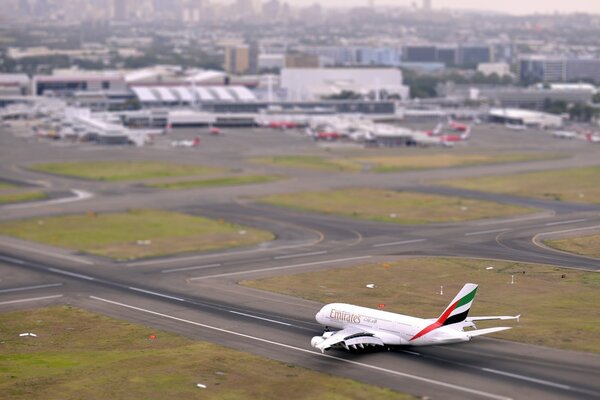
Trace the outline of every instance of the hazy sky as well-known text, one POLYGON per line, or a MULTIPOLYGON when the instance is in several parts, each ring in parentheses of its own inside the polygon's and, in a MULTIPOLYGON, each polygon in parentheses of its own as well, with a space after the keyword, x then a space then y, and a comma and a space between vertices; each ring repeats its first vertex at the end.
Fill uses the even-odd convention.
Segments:
MULTIPOLYGON (((489 2, 489 0, 432 0, 434 7, 445 8, 468 8, 473 9, 496 10, 515 14, 544 13, 552 13, 556 11, 563 12, 579 12, 600 13, 600 0, 506 0, 489 2)), ((326 5, 335 6, 348 6, 365 5, 369 2, 366 0, 323 0, 319 1, 311 0, 287 0, 294 4, 312 4, 316 2, 326 5)), ((398 5, 405 6, 414 3, 421 4, 423 0, 375 0, 375 4, 386 5, 398 5)))

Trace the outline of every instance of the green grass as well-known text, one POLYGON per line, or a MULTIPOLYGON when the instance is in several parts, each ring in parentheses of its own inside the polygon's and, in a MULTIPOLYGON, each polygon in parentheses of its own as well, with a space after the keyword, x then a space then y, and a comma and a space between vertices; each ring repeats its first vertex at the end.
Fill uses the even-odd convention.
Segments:
POLYGON ((197 180, 175 181, 177 182, 159 183, 148 184, 145 186, 160 189, 165 189, 178 190, 183 189, 202 188, 224 186, 245 185, 272 182, 283 178, 279 176, 255 175, 249 175, 245 176, 236 176, 197 180))
POLYGON ((114 162, 112 161, 98 161, 96 162, 72 162, 58 163, 38 164, 30 166, 29 169, 35 171, 80 178, 92 180, 113 181, 125 181, 142 180, 158 178, 204 175, 208 175, 226 172, 227 170, 210 167, 185 164, 176 164, 147 161, 114 162))
POLYGON ((536 198, 570 202, 600 204, 600 166, 539 172, 500 176, 494 176, 456 180, 444 181, 444 185, 472 190, 476 190, 497 193, 503 193, 536 198))
MULTIPOLYGON (((472 282, 480 285, 470 316, 522 314, 520 322, 508 322, 514 329, 492 335, 499 338, 545 346, 600 353, 600 297, 600 277, 599 273, 569 270, 548 266, 486 260, 451 258, 413 258, 391 263, 385 263, 282 276, 252 281, 242 281, 243 285, 325 303, 344 302, 374 308, 385 303, 385 310, 425 318, 435 318, 442 312, 465 282, 472 282), (369 289, 364 286, 375 283, 376 289, 369 289), (511 275, 515 275, 515 284, 511 284, 511 275), (442 284, 444 296, 438 294, 442 284)), ((507 326, 496 322, 478 324, 479 328, 490 326, 507 326)))
POLYGON ((563 251, 591 257, 600 258, 600 234, 596 234, 592 235, 556 240, 547 240, 543 242, 550 247, 563 251))
POLYGON ((457 167, 481 165, 513 163, 545 160, 562 158, 562 155, 555 154, 535 153, 529 154, 525 153, 515 154, 458 154, 446 152, 420 155, 377 156, 358 158, 360 162, 373 165, 371 172, 381 173, 428 169, 457 167))
POLYGON ((293 193, 267 196, 258 198, 258 202, 301 210, 376 221, 404 224, 416 224, 454 222, 509 216, 530 213, 533 209, 484 201, 474 200, 464 198, 385 190, 360 188, 311 192, 293 193))
POLYGON ((301 169, 306 169, 327 172, 358 172, 362 170, 362 166, 359 162, 351 160, 339 158, 330 158, 315 156, 282 156, 278 157, 267 157, 250 159, 253 162, 271 166, 301 169))
POLYGON ((22 193, 18 193, 0 194, 0 204, 5 204, 25 202, 30 201, 41 200, 47 198, 47 195, 43 192, 24 192, 22 193))
POLYGON ((70 307, 54 307, 41 309, 0 314, 0 392, 3 398, 19 400, 85 399, 89 400, 104 399, 282 399, 330 398, 335 399, 385 399, 412 398, 393 391, 271 360, 239 351, 106 317, 70 307), (38 338, 18 337, 21 332, 35 332, 38 338), (207 385, 206 389, 196 388, 197 383, 207 385))
POLYGON ((0 223, 0 234, 16 237, 22 239, 75 250, 82 252, 119 259, 130 259, 188 252, 198 252, 252 245, 272 240, 274 235, 269 232, 200 217, 165 211, 153 210, 132 210, 126 213, 90 214, 82 214, 0 223), (150 244, 137 244, 140 240, 145 241, 149 240, 150 244))
POLYGON ((8 183, 9 182, 0 181, 0 190, 8 189, 12 189, 16 188, 16 185, 8 183))

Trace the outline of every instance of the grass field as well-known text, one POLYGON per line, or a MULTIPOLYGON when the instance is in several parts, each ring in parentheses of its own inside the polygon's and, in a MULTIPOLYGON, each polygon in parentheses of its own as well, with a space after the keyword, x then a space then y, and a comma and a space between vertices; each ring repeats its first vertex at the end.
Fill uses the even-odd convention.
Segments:
POLYGON ((212 344, 113 319, 70 307, 54 307, 42 309, 0 314, 0 336, 2 340, 0 356, 0 392, 3 398, 17 400, 88 399, 267 399, 298 399, 317 398, 340 399, 407 399, 411 397, 351 380, 320 373, 212 344), (21 332, 35 332, 38 338, 18 337, 21 332), (198 383, 206 385, 205 389, 197 388, 198 383))
POLYGON ((23 192, 21 193, 14 193, 0 194, 0 204, 6 204, 24 202, 30 201, 41 200, 47 198, 47 195, 43 192, 23 192))
MULTIPOLYGON (((465 282, 479 283, 479 289, 470 316, 522 314, 520 322, 508 322, 514 329, 492 335, 500 338, 546 346, 600 353, 600 298, 600 274, 593 272, 583 272, 547 266, 473 259, 415 258, 391 263, 370 265, 275 277, 256 281, 242 281, 242 285, 326 303, 345 302, 375 308, 380 304, 385 304, 384 310, 426 318, 438 317, 465 282), (367 289, 365 285, 375 283, 376 289, 367 289), (515 275, 515 284, 511 284, 511 275, 515 275), (438 294, 442 284, 444 295, 438 294)), ((495 322, 477 324, 479 328, 490 326, 507 326, 495 322)))
POLYGON ((258 198, 258 202, 301 210, 383 222, 388 222, 404 224, 417 224, 451 222, 455 222, 516 215, 533 212, 533 209, 484 201, 417 193, 361 188, 354 188, 316 192, 308 192, 274 195, 258 198))
POLYGON ((522 196, 561 201, 600 204, 600 166, 519 174, 504 176, 494 176, 446 181, 441 183, 454 187, 490 192, 512 194, 522 196))
POLYGON ((87 253, 121 259, 130 259, 179 253, 208 251, 256 244, 272 240, 274 236, 269 232, 263 231, 243 226, 173 212, 154 210, 132 210, 125 213, 93 214, 82 214, 0 223, 0 234, 16 237, 22 239, 75 250, 87 253))
POLYGON ((459 154, 446 152, 444 153, 433 153, 422 155, 375 156, 360 158, 356 160, 364 164, 372 165, 371 171, 378 173, 395 172, 413 170, 457 167, 466 166, 510 163, 536 161, 560 158, 560 155, 539 153, 528 154, 524 153, 518 154, 459 154))
POLYGON ((600 235, 597 234, 556 240, 547 240, 543 242, 550 247, 560 250, 572 253, 591 257, 600 258, 600 235))
POLYGON ((226 170, 211 167, 183 164, 176 164, 147 161, 124 162, 110 161, 99 161, 95 162, 70 162, 58 163, 38 164, 30 166, 30 170, 91 180, 114 181, 124 181, 143 180, 157 178, 204 175, 208 175, 226 172, 226 170))
POLYGON ((280 176, 256 175, 248 175, 244 176, 236 176, 215 178, 198 180, 190 180, 161 183, 148 184, 144 186, 155 188, 162 189, 180 190, 183 189, 202 188, 224 186, 244 185, 271 182, 282 179, 284 178, 280 176))
POLYGON ((0 181, 0 190, 8 189, 12 189, 16 187, 16 185, 11 184, 7 182, 0 181))
POLYGON ((305 169, 328 172, 358 172, 362 170, 362 166, 359 162, 342 158, 330 158, 315 156, 282 156, 280 157, 268 157, 251 159, 251 161, 257 163, 265 165, 282 167, 300 169, 305 169))

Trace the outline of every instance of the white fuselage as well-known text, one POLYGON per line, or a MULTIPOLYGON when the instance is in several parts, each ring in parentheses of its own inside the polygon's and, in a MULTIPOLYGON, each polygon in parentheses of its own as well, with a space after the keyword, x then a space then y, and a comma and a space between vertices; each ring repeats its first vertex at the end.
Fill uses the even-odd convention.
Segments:
POLYGON ((333 303, 325 306, 316 314, 316 321, 322 325, 330 328, 343 329, 354 327, 376 334, 386 345, 408 345, 419 346, 462 342, 469 341, 470 337, 464 331, 447 326, 434 326, 425 334, 413 340, 418 333, 435 323, 436 319, 424 319, 342 303, 333 303))

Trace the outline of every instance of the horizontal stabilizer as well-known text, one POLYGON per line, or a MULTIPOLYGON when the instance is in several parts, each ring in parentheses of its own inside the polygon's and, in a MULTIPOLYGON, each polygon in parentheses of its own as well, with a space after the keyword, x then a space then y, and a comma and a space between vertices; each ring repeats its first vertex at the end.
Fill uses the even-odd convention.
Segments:
POLYGON ((521 315, 516 315, 518 316, 492 316, 472 317, 467 317, 466 320, 468 322, 487 321, 492 320, 519 320, 519 319, 521 315))
POLYGON ((507 330, 512 328, 510 327, 493 327, 491 328, 481 329, 464 332, 470 337, 474 337, 478 336, 497 332, 507 330))

